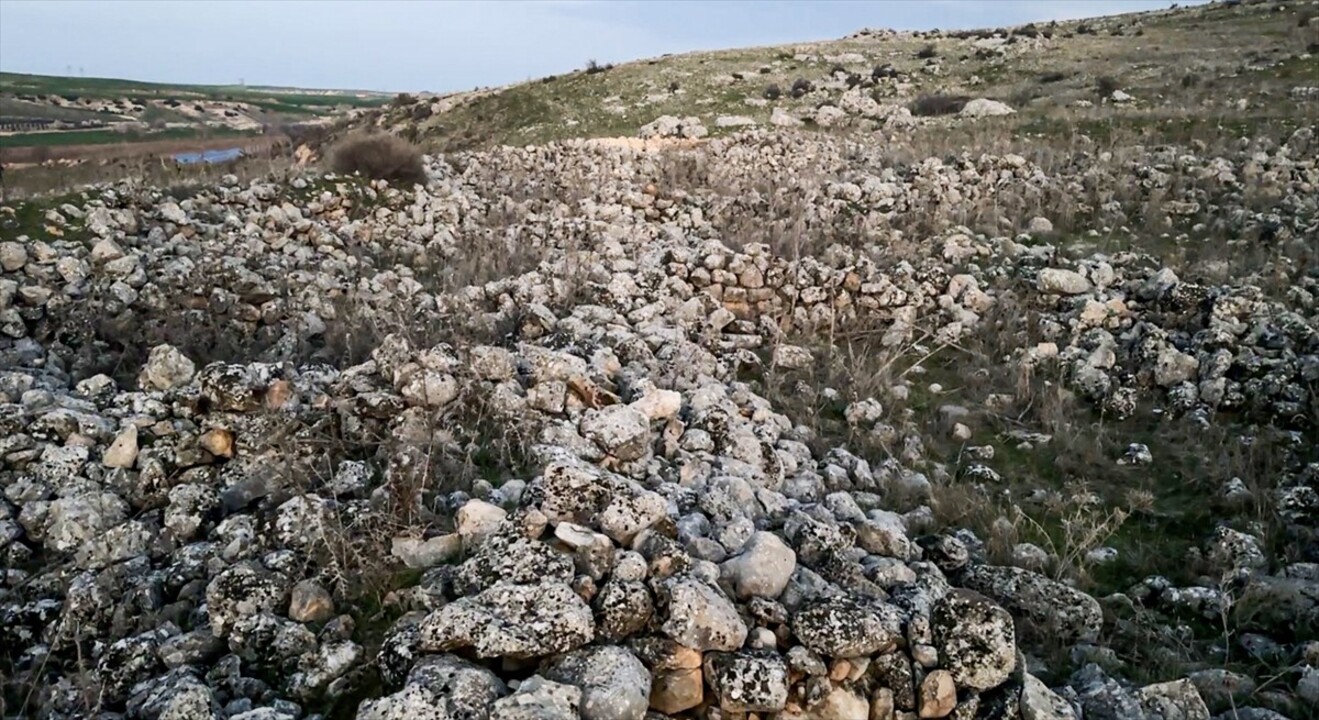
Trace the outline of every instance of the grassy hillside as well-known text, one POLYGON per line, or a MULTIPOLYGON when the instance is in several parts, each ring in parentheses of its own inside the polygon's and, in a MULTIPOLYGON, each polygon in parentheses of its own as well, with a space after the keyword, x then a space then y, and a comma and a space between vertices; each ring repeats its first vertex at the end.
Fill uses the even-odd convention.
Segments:
POLYGON ((939 93, 1003 100, 1018 111, 1008 124, 1027 131, 1054 133, 1077 129, 1095 133, 1127 128, 1142 136, 1185 132, 1187 125, 1224 125, 1237 133, 1314 116, 1314 99, 1297 103, 1292 88, 1319 85, 1319 6, 1311 2, 1261 2, 1239 4, 1222 3, 1100 19, 956 33, 864 31, 836 41, 667 56, 538 80, 491 91, 447 98, 429 108, 390 108, 375 119, 381 125, 408 132, 440 149, 529 144, 570 137, 629 136, 660 115, 699 116, 714 135, 724 132, 712 123, 720 115, 744 116, 764 125, 776 109, 808 118, 820 106, 835 103, 850 84, 882 104, 907 105, 922 94, 939 93), (1135 99, 1116 108, 1108 98, 1118 88, 1135 99), (810 83, 814 90, 793 98, 793 84, 810 83), (764 99, 770 85, 782 92, 776 100, 764 99))

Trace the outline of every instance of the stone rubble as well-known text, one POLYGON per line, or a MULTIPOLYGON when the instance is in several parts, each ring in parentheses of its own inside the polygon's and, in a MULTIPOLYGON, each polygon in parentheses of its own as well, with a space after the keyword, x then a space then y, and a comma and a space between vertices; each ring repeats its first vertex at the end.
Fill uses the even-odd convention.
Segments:
MULTIPOLYGON (((1136 252, 1073 255, 1024 235, 991 236, 949 223, 921 234, 893 226, 991 196, 1024 209, 1102 173, 1170 190, 1193 220, 1252 180, 1276 191, 1276 214, 1230 213, 1237 229, 1268 227, 1274 237, 1316 238, 1319 162, 1284 145, 1230 158, 1153 148, 1148 165, 1087 158, 1049 172, 1018 155, 928 159, 902 168, 844 158, 866 151, 843 140, 755 128, 689 151, 729 194, 654 186, 666 156, 646 149, 577 142, 428 159, 431 184, 413 192, 336 177, 218 184, 180 201, 131 185, 103 187, 60 216, 87 218, 83 236, 4 243, 0 279, 0 632, 7 703, 23 682, 40 690, 18 710, 44 717, 311 719, 333 710, 364 720, 415 718, 1027 718, 1205 718, 1263 700, 1234 681, 1200 675, 1136 688, 1100 663, 1109 602, 1213 622, 1238 597, 1256 602, 1252 630, 1304 668, 1282 682, 1277 709, 1314 694, 1316 651, 1289 629, 1319 626, 1315 541, 1319 464, 1277 473, 1279 523, 1307 554, 1295 562, 1268 555, 1256 529, 1205 528, 1206 583, 1182 588, 1156 577, 1103 602, 1044 573, 1048 552, 1018 545, 1022 568, 989 564, 974 533, 926 530, 930 507, 900 515, 890 498, 928 495, 931 481, 900 456, 862 458, 842 446, 826 447, 738 376, 748 365, 810 370, 811 351, 780 341, 784 334, 874 320, 891 346, 966 339, 1009 297, 1036 311, 1048 339, 1007 360, 1027 369, 1053 368, 1066 386, 1119 420, 1141 401, 1175 413, 1236 413, 1304 436, 1319 371, 1319 277, 1299 275, 1281 298, 1250 284, 1196 282, 1136 252), (878 239, 924 238, 925 258, 894 260, 875 247, 829 246, 793 257, 762 241, 736 245, 719 231, 767 202, 753 184, 768 166, 785 178, 803 167, 837 169, 806 187, 802 228, 821 233, 852 212, 878 239), (478 285, 445 285, 443 267, 462 258, 462 239, 488 233, 481 218, 509 213, 536 262, 478 285), (498 442, 524 443, 528 469, 512 479, 458 478, 457 463, 498 442), (551 182, 547 170, 589 179, 590 192, 577 201, 502 198, 517 170, 551 182), (358 358, 334 353, 335 327, 363 333, 372 324, 385 329, 358 358), (395 568, 371 607, 349 595, 366 568, 395 568), (1045 641, 1085 661, 1064 678, 1031 650, 1045 641), (238 337, 246 346, 238 358, 205 361, 196 354, 238 337), (423 322, 443 319, 443 342, 415 342, 423 322), (170 337, 212 331, 188 353, 170 337)), ((871 397, 846 406, 846 422, 858 432, 899 433, 897 412, 871 397)), ((699 121, 660 117, 642 136, 701 138, 699 121)), ((1024 211, 1017 227, 1050 233, 1024 211)))

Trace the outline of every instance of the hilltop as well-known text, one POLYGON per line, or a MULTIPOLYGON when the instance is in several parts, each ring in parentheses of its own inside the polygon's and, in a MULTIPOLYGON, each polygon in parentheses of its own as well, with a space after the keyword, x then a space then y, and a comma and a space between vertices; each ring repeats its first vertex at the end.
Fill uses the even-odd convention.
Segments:
POLYGON ((861 31, 840 41, 665 57, 471 93, 398 98, 345 119, 331 145, 300 147, 302 164, 227 165, 164 184, 139 175, 0 204, 0 716, 150 720, 808 720, 1314 720, 1319 703, 1319 87, 1311 2, 1233 2, 1072 23, 952 34, 861 31), (382 128, 417 144, 356 133, 382 128))
MULTIPOLYGON (((894 114, 923 96, 993 99, 1017 111, 1003 123, 1004 130, 1045 137, 1129 132, 1135 137, 1182 139, 1218 129, 1240 136, 1314 120, 1313 88, 1319 83, 1319 38, 1313 2, 1223 3, 1086 20, 958 32, 902 32, 863 30, 837 41, 686 54, 592 68, 502 88, 429 99, 381 111, 375 122, 444 149, 482 148, 497 144, 521 145, 575 137, 635 136, 640 128, 661 115, 700 118, 712 136, 795 120, 821 128, 894 131, 913 123, 894 114)), ((961 104, 934 104, 922 112, 956 113, 961 104)), ((935 123, 930 134, 944 133, 948 123, 935 123)))

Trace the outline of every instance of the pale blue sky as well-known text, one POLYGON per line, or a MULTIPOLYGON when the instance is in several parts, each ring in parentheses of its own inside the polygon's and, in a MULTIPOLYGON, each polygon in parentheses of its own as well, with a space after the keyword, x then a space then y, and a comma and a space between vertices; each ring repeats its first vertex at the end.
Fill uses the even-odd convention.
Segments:
POLYGON ((1168 0, 807 0, 797 2, 662 0, 592 2, 587 0, 506 0, 487 2, 404 0, 0 0, 0 70, 126 78, 167 82, 236 83, 387 90, 446 91, 508 83, 581 68, 588 59, 616 62, 678 52, 836 38, 864 27, 915 29, 999 26, 1169 7, 1168 0))

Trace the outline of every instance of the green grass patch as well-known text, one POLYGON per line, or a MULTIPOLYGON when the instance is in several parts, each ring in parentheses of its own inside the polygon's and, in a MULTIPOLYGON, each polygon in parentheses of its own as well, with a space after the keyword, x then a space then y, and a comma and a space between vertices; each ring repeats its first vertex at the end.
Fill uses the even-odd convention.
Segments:
POLYGON ((82 240, 88 238, 89 234, 79 219, 66 216, 67 224, 63 227, 58 227, 47 221, 46 215, 49 210, 56 209, 67 203, 80 206, 87 200, 85 194, 79 193, 61 195, 0 205, 0 236, 9 239, 25 235, 32 241, 82 240))
POLYGON ((129 133, 112 130, 97 130, 25 133, 13 135, 0 136, 0 148, 19 147, 50 147, 70 145, 92 145, 145 142, 168 140, 225 137, 245 137, 253 134, 229 129, 216 128, 203 132, 194 128, 170 128, 165 130, 140 133, 129 133))

